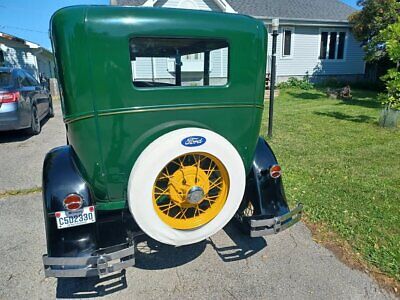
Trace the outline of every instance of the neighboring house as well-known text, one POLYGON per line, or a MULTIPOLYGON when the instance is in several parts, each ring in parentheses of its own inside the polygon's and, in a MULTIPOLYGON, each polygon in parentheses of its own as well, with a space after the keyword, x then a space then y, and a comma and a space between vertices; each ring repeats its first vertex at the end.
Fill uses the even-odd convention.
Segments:
MULTIPOLYGON (((308 75, 314 80, 321 80, 331 77, 346 80, 356 80, 364 77, 365 70, 364 53, 360 45, 350 32, 351 26, 346 18, 356 10, 338 0, 200 0, 111 0, 111 5, 146 6, 173 8, 195 9, 221 12, 246 14, 263 21, 271 34, 271 23, 273 18, 279 18, 280 27, 277 42, 277 81, 283 81, 291 77, 301 77, 308 75)), ((136 78, 146 79, 151 78, 163 79, 167 81, 173 77, 173 64, 165 59, 143 59, 132 63, 133 73, 136 78)), ((227 75, 227 49, 220 49, 211 54, 210 58, 211 64, 210 80, 223 80, 227 75)), ((195 82, 200 78, 195 78, 197 73, 201 77, 201 72, 196 73, 196 63, 202 60, 202 55, 192 56, 184 57, 182 72, 195 82)), ((269 34, 267 60, 267 72, 270 72, 272 45, 272 38, 269 34)))
POLYGON ((39 45, 22 39, 5 33, 0 32, 0 66, 15 67, 24 69, 31 73, 38 81, 41 72, 46 78, 55 78, 53 53, 44 48, 39 46, 39 45))

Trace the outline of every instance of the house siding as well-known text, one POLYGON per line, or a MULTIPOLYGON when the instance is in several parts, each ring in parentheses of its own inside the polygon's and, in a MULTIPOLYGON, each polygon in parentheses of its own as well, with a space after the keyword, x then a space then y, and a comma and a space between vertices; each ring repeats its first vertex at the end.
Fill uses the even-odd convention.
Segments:
MULTIPOLYGON (((277 41, 277 81, 282 81, 292 76, 296 77, 303 76, 308 74, 318 80, 318 77, 333 76, 345 76, 349 77, 364 74, 364 55, 363 50, 350 32, 349 28, 345 28, 300 26, 286 26, 294 29, 292 44, 292 56, 289 58, 282 57, 283 45, 282 47, 283 28, 280 29, 277 41), (320 32, 325 30, 341 32, 339 31, 346 31, 345 54, 344 60, 319 60, 320 44, 320 32)), ((272 51, 272 42, 268 43, 268 62, 267 70, 270 71, 270 63, 272 51)), ((268 40, 272 40, 271 34, 268 40)))
MULTIPOLYGON (((326 22, 324 18, 304 20, 296 19, 289 19, 282 17, 277 43, 277 81, 283 81, 291 77, 301 77, 308 75, 313 79, 318 80, 322 80, 328 76, 333 77, 341 77, 347 80, 363 78, 365 71, 364 53, 362 49, 351 33, 349 25, 344 20, 347 18, 328 18, 326 22), (340 32, 346 31, 345 60, 319 60, 320 42, 320 33, 323 29, 340 32), (290 58, 282 57, 282 29, 286 27, 294 28, 294 33, 292 41, 292 54, 290 58)), ((212 0, 160 0, 155 3, 156 7, 197 9, 212 11, 221 11, 220 7, 212 0)), ((227 70, 228 50, 211 56, 211 69, 210 78, 216 78, 227 77, 228 68, 227 70)), ((155 59, 154 78, 173 79, 173 74, 168 68, 168 64, 166 59, 155 59)), ((141 66, 137 66, 137 78, 151 78, 151 60, 144 60, 140 62, 141 66)), ((269 34, 268 43, 267 72, 270 72, 272 47, 272 36, 269 34)), ((263 19, 267 23, 271 23, 270 19, 263 19)), ((248 3, 249 7, 253 7, 255 4, 248 3)), ((336 12, 343 12, 343 8, 336 12)))
POLYGON ((34 76, 39 81, 39 73, 43 73, 48 79, 54 77, 54 64, 53 59, 39 53, 41 51, 38 49, 33 49, 21 47, 19 43, 14 42, 6 40, 0 40, 0 49, 3 53, 4 57, 4 65, 7 67, 21 68, 24 69, 34 76))
POLYGON ((9 47, 4 44, 0 44, 0 48, 3 52, 5 65, 6 67, 10 67, 21 68, 26 70, 30 73, 36 78, 38 78, 38 70, 36 57, 31 52, 24 49, 20 48, 9 47))

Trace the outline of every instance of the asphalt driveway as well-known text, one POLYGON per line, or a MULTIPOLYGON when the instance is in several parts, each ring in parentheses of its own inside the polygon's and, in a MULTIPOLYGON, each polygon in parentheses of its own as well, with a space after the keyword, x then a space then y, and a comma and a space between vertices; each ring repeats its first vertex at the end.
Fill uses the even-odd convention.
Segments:
POLYGON ((0 193, 10 190, 19 190, 28 189, 41 186, 41 174, 44 157, 47 152, 54 147, 66 144, 65 131, 62 120, 61 107, 59 102, 54 103, 55 114, 54 118, 42 121, 42 130, 41 134, 34 136, 27 135, 24 131, 8 132, 0 132, 0 193))
MULTIPOLYGON (((177 248, 161 244, 144 236, 140 240, 137 251, 137 267, 103 278, 63 279, 45 278, 41 262, 41 255, 46 252, 41 199, 41 194, 37 192, 25 195, 7 196, 0 197, 0 258, 2 275, 0 277, 0 299, 15 299, 86 298, 100 296, 124 299, 265 299, 280 297, 296 299, 394 299, 394 296, 381 290, 373 280, 362 272, 351 269, 336 259, 332 253, 313 241, 309 230, 301 223, 286 231, 274 236, 251 239, 243 235, 231 224, 210 239, 194 245, 177 248)), ((65 143, 64 127, 61 121, 59 105, 56 105, 56 117, 44 124, 43 131, 39 136, 29 137, 22 135, 0 134, 0 192, 32 188, 41 184, 41 167, 45 153, 52 148, 65 143)))

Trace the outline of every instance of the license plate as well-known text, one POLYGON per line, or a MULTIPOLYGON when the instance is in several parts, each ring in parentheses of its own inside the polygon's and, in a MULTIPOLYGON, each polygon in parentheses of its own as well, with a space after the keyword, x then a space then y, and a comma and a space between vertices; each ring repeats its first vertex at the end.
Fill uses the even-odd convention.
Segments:
POLYGON ((95 213, 94 206, 90 206, 74 211, 60 211, 55 213, 56 218, 57 228, 60 229, 83 225, 96 222, 95 221, 95 213))

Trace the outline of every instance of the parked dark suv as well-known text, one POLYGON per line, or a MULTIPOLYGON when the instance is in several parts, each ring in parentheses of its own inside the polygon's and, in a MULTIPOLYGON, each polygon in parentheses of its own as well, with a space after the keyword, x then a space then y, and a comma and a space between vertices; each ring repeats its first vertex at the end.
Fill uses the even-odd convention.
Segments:
POLYGON ((28 129, 30 134, 39 134, 41 130, 41 120, 47 116, 52 117, 54 116, 52 101, 49 91, 40 84, 34 77, 24 70, 15 68, 0 67, 0 131, 24 129, 28 129))

